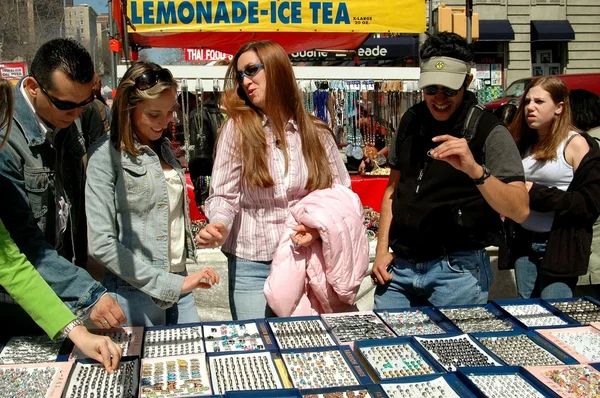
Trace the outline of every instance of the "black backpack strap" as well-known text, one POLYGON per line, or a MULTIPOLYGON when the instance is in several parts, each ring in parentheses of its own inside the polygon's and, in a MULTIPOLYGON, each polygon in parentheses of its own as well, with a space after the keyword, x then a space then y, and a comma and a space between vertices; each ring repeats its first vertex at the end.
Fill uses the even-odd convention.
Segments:
POLYGON ((471 142, 477 130, 477 128, 481 118, 486 111, 482 105, 476 104, 471 107, 468 112, 463 126, 462 135, 467 141, 467 142, 471 142))

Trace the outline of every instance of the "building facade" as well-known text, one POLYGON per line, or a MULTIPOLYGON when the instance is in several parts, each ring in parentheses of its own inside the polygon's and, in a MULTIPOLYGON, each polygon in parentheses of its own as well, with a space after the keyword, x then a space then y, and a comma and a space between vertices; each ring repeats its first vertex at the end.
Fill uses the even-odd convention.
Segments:
MULTIPOLYGON (((506 87, 517 79, 535 75, 600 72, 600 1, 596 0, 473 0, 475 12, 479 14, 480 23, 479 27, 480 39, 475 43, 476 61, 479 77, 493 87, 506 87), (502 78, 502 85, 497 79, 502 78)), ((465 7, 465 0, 452 0, 445 3, 449 6, 465 7)))
POLYGON ((65 23, 65 37, 74 39, 82 43, 87 50, 93 55, 97 39, 97 19, 98 15, 92 7, 88 5, 78 5, 80 6, 64 7, 65 23))

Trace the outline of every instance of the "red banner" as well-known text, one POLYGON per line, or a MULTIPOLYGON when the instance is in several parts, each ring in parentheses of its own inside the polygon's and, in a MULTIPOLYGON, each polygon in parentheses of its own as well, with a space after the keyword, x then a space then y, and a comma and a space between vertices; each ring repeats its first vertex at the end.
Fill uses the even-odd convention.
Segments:
POLYGON ((27 70, 25 62, 11 62, 7 63, 0 63, 0 73, 2 78, 8 80, 13 80, 18 81, 27 74, 27 70))
POLYGON ((184 48, 185 60, 189 62, 212 61, 220 60, 224 59, 230 61, 233 57, 233 55, 225 53, 215 50, 203 48, 184 48))

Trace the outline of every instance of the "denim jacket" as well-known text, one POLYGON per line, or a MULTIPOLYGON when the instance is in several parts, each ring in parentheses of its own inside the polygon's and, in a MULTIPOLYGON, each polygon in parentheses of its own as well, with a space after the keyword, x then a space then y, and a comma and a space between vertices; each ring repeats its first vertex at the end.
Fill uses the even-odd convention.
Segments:
MULTIPOLYGON (((55 147, 51 146, 40 130, 37 120, 21 91, 22 80, 14 89, 15 107, 12 129, 6 146, 0 153, 0 189, 2 193, 1 218, 14 241, 56 293, 76 315, 81 316, 97 301, 106 290, 83 269, 87 263, 87 245, 86 222, 84 210, 84 192, 85 174, 81 157, 85 154, 82 137, 74 122, 70 127, 58 131, 55 136, 55 147), (61 240, 72 247, 73 258, 66 259, 57 253, 55 186, 56 178, 62 178, 66 200, 70 206, 68 235, 61 240)), ((1 130, 0 134, 3 138, 7 131, 1 130)))
MULTIPOLYGON (((168 308, 178 301, 183 284, 184 276, 169 272, 169 203, 166 182, 158 155, 147 146, 137 144, 140 156, 133 156, 126 151, 117 150, 111 138, 106 134, 92 146, 87 171, 86 196, 90 255, 100 262, 109 270, 105 282, 110 286, 116 282, 116 286, 136 288, 149 295, 160 308, 168 308)), ((169 141, 163 137, 161 151, 164 161, 176 170, 184 186, 186 249, 188 258, 195 261, 195 250, 190 227, 189 205, 184 174, 169 141)))

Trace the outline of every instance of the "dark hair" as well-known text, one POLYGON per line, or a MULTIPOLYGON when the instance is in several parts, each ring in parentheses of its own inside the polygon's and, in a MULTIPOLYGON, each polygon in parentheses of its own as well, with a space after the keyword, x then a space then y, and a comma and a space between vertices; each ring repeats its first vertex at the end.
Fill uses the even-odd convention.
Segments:
POLYGON ((519 104, 519 99, 511 99, 505 104, 494 110, 492 113, 505 123, 506 126, 509 126, 512 122, 517 112, 519 104))
POLYGON ((82 84, 86 84, 90 82, 94 79, 94 66, 90 55, 86 49, 79 43, 71 39, 57 38, 44 43, 37 51, 31 64, 30 73, 41 85, 47 89, 54 89, 52 77, 53 72, 57 70, 61 71, 72 81, 82 84))
POLYGON ((8 80, 0 78, 0 129, 5 128, 5 134, 1 142, 0 146, 0 150, 4 147, 9 135, 12 122, 12 118, 14 107, 14 101, 13 88, 8 80))
POLYGON ((586 132, 592 128, 600 126, 600 97, 594 93, 584 89, 574 89, 569 92, 569 96, 571 104, 572 120, 573 126, 582 131, 586 132))
POLYGON ((438 32, 429 36, 423 44, 420 49, 419 55, 421 60, 428 59, 432 57, 443 56, 449 57, 471 63, 474 61, 474 53, 472 48, 464 38, 455 33, 449 32, 438 32))

